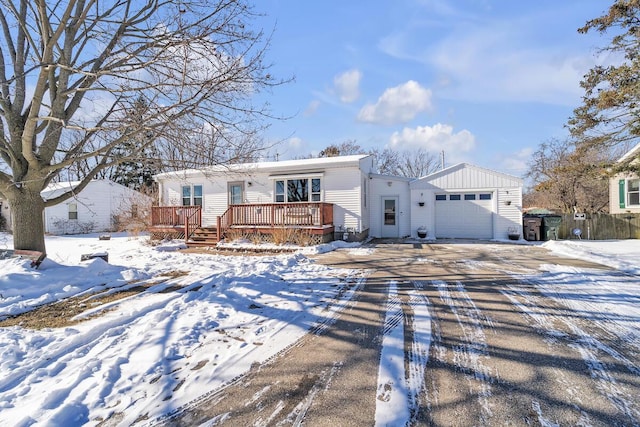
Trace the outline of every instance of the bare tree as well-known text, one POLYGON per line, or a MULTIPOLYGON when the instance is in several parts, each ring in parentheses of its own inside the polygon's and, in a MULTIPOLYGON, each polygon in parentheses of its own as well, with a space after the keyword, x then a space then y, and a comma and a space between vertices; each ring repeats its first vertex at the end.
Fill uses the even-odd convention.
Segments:
MULTIPOLYGON (((181 128, 187 118, 201 129, 225 129, 225 137, 243 138, 256 133, 269 113, 265 104, 254 105, 255 93, 283 82, 272 78, 264 61, 268 38, 260 31, 253 30, 255 13, 246 0, 116 0, 112 1, 82 0, 55 1, 39 0, 3 0, 0 11, 0 193, 12 206, 15 249, 45 250, 42 213, 45 206, 59 203, 71 196, 71 191, 45 202, 39 194, 49 182, 70 171, 75 171, 82 181, 72 192, 81 191, 94 176, 124 160, 138 156, 154 140, 171 145, 171 136, 185 131, 181 128), (141 97, 147 107, 136 122, 127 119, 127 114, 141 97), (124 141, 138 141, 122 151, 124 141)), ((190 141, 183 139, 178 143, 188 145, 190 141)))
POLYGON ((263 151, 267 148, 260 136, 260 129, 251 130, 247 129, 241 135, 234 131, 230 132, 225 126, 213 126, 209 124, 202 125, 188 117, 183 120, 183 125, 179 129, 171 130, 168 138, 163 138, 156 143, 156 148, 160 153, 163 160, 162 171, 167 171, 223 164, 245 163, 257 161, 263 151))
POLYGON ((610 160, 607 154, 597 149, 586 150, 582 149, 577 150, 574 144, 566 140, 551 140, 542 144, 533 155, 529 165, 527 177, 532 179, 534 186, 533 191, 526 196, 527 203, 538 206, 567 213, 575 211, 594 213, 606 211, 608 207, 608 184, 606 166, 610 160))
POLYGON ((410 178, 417 178, 425 176, 438 170, 440 166, 437 156, 430 153, 421 148, 414 150, 396 151, 388 148, 380 152, 374 150, 371 154, 376 155, 379 173, 383 174, 407 177, 410 178))
POLYGON ((332 157, 350 155, 363 154, 364 152, 361 146, 357 144, 355 140, 347 140, 339 144, 333 144, 320 151, 317 157, 332 157))

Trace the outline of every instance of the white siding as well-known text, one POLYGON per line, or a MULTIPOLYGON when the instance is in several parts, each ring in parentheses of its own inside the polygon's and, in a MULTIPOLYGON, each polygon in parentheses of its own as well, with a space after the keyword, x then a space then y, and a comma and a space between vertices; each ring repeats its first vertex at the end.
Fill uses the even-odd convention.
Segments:
POLYGON ((343 164, 332 165, 330 159, 326 159, 322 168, 316 160, 310 169, 305 169, 303 161, 297 171, 288 161, 286 171, 277 169, 278 164, 271 164, 267 170, 257 167, 242 173, 228 171, 224 172, 212 172, 196 174, 165 174, 159 178, 161 185, 161 205, 181 205, 181 185, 203 185, 203 225, 215 225, 218 216, 222 215, 228 207, 228 182, 244 182, 244 198, 247 203, 274 203, 274 176, 282 174, 295 178, 297 174, 316 174, 321 177, 322 194, 321 201, 334 204, 334 224, 337 229, 349 229, 359 233, 368 230, 369 220, 363 217, 364 204, 362 184, 371 167, 371 159, 367 157, 359 161, 343 164))
POLYGON ((44 216, 45 226, 45 232, 53 234, 63 234, 78 233, 84 231, 91 231, 96 232, 109 231, 113 228, 112 219, 113 215, 117 214, 130 207, 132 202, 143 200, 142 204, 151 202, 149 198, 124 186, 105 180, 93 180, 79 194, 59 204, 45 208, 44 216), (77 204, 77 219, 69 219, 69 204, 77 204), (89 225, 93 225, 90 230, 89 225))
POLYGON ((324 177, 324 201, 330 203, 334 204, 333 212, 336 230, 352 230, 359 233, 363 231, 361 195, 361 172, 356 168, 350 168, 348 169, 342 169, 328 170, 324 177))
POLYGON ((411 215, 410 235, 417 238, 417 229, 424 226, 427 230, 427 238, 434 238, 435 222, 435 203, 434 205, 435 194, 434 190, 426 189, 411 190, 411 215), (424 203, 424 206, 420 206, 419 203, 424 203))
POLYGON ((515 229, 522 239, 522 187, 518 188, 502 188, 497 190, 497 215, 495 216, 494 231, 494 239, 508 239, 511 229, 515 229))
POLYGON ((411 235, 411 197, 409 189, 409 181, 403 178, 375 175, 370 178, 370 197, 371 201, 370 208, 370 237, 382 237, 383 211, 382 200, 386 197, 390 198, 394 197, 398 197, 398 220, 399 226, 398 233, 398 237, 403 237, 411 235))
POLYGON ((411 188, 424 188, 435 187, 445 189, 493 188, 512 187, 518 187, 522 186, 522 181, 518 178, 463 163, 443 170, 427 176, 416 181, 411 188))
MULTIPOLYGON (((434 238, 438 233, 436 229, 436 223, 435 194, 440 193, 457 193, 461 194, 470 193, 492 193, 491 212, 483 212, 491 215, 492 219, 489 223, 483 220, 479 224, 485 224, 486 231, 485 235, 502 240, 507 239, 510 229, 515 228, 521 235, 522 225, 522 179, 467 164, 459 164, 417 180, 411 183, 411 236, 417 236, 416 228, 423 226, 427 228, 429 238, 434 238), (422 208, 417 204, 423 200, 425 204, 422 208)), ((458 221, 458 226, 462 229, 468 225, 461 223, 461 219, 440 217, 437 221, 441 228, 456 227, 456 223, 446 224, 446 221, 458 221)), ((471 238, 475 233, 469 233, 471 238)), ((486 219, 486 215, 480 215, 486 219)))

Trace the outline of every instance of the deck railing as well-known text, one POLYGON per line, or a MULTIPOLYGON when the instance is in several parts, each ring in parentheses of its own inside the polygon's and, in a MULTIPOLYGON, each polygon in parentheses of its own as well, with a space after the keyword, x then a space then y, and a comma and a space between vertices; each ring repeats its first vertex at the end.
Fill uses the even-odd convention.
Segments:
POLYGON ((326 203, 317 202, 313 203, 285 203, 251 204, 231 205, 228 210, 230 218, 229 225, 240 226, 283 226, 287 225, 306 226, 314 226, 319 227, 325 225, 332 224, 333 220, 333 205, 326 203))
POLYGON ((251 204, 231 205, 223 215, 218 218, 217 225, 220 235, 233 226, 240 227, 267 227, 271 228, 280 227, 299 227, 297 226, 320 228, 324 226, 333 224, 333 204, 320 202, 303 203, 283 203, 251 204))
POLYGON ((152 226, 164 226, 179 227, 183 226, 191 228, 202 226, 202 206, 152 206, 152 226))
MULTIPOLYGON (((282 203, 248 204, 231 205, 223 215, 218 217, 216 226, 218 230, 218 235, 222 236, 226 230, 232 227, 267 227, 271 228, 282 227, 299 227, 320 228, 333 225, 333 203, 314 202, 302 203, 282 203)), ((184 228, 185 238, 189 238, 195 229, 202 226, 202 208, 198 206, 153 206, 152 211, 152 226, 161 227, 184 228)))

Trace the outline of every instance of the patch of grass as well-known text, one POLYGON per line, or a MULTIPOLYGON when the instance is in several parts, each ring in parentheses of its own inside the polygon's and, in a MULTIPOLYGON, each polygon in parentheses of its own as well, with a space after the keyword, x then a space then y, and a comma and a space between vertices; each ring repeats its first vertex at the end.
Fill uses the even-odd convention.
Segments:
MULTIPOLYGON (((30 311, 0 320, 0 327, 20 326, 26 328, 32 329, 59 328, 68 327, 101 315, 109 310, 105 309, 97 309, 93 315, 78 319, 77 317, 88 310, 130 297, 146 291, 151 287, 167 281, 163 280, 141 284, 133 287, 113 292, 109 289, 90 294, 73 297, 36 307, 30 311)), ((176 270, 168 273, 163 273, 162 276, 172 278, 184 276, 189 272, 176 270)), ((161 292, 177 291, 180 286, 171 286, 161 292)))

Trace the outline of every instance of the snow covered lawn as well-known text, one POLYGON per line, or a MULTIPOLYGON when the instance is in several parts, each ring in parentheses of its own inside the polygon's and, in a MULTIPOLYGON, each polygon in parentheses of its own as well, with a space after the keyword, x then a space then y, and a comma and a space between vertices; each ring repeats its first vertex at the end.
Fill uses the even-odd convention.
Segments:
MULTIPOLYGON (((26 312, 44 304, 84 297, 85 310, 70 319, 78 322, 62 328, 33 329, 19 326, 0 327, 0 425, 93 425, 109 417, 127 426, 137 420, 154 419, 194 400, 276 354, 299 339, 310 328, 330 321, 360 283, 359 273, 316 265, 301 254, 269 256, 225 256, 202 254, 186 254, 176 251, 181 244, 169 244, 153 247, 146 244, 147 239, 115 235, 109 240, 99 240, 97 235, 47 237, 48 257, 37 270, 30 268, 28 261, 16 259, 0 260, 0 320, 26 312), (109 264, 99 258, 80 263, 81 253, 109 253, 109 264), (115 298, 106 303, 100 298, 125 290, 133 291, 123 298, 115 298)), ((0 249, 12 247, 10 235, 0 234, 0 249)))
MULTIPOLYGON (((0 326, 0 425, 96 425, 105 419, 122 426, 157 419, 193 403, 291 345, 312 328, 323 328, 331 322, 364 282, 363 271, 331 268, 310 261, 303 252, 266 256, 195 254, 179 253, 180 242, 151 247, 146 239, 115 235, 109 240, 99 240, 97 235, 47 237, 48 257, 37 271, 26 260, 0 260, 0 320, 15 320, 19 324, 0 326), (61 327, 32 328, 29 318, 18 316, 45 305, 58 308, 61 327), (81 263, 80 254, 108 252, 109 263, 98 258, 81 263)), ((613 267, 614 271, 584 269, 550 264, 528 274, 517 268, 509 274, 521 281, 533 284, 546 296, 556 299, 569 310, 589 313, 592 319, 640 352, 640 289, 639 240, 605 242, 577 241, 546 242, 543 246, 559 254, 594 261, 613 267)), ((406 289, 390 281, 376 395, 376 425, 403 424, 414 418, 432 343, 430 302, 421 292, 423 285, 435 288, 446 303, 451 292, 465 293, 462 285, 426 280, 406 289), (405 356, 402 341, 404 327, 412 328, 413 341, 405 356)), ((638 368, 593 336, 574 328, 581 340, 575 344, 609 398, 619 405, 619 410, 635 417, 629 396, 619 394, 598 361, 598 353, 606 353, 640 376, 638 368)), ((502 291, 520 313, 551 334, 555 333, 536 304, 536 297, 516 287, 502 291)), ((480 324, 468 326, 475 345, 483 345, 480 324)), ((12 247, 11 236, 0 233, 0 250, 12 247)), ((365 256, 374 249, 355 247, 350 252, 365 256)), ((501 255, 508 259, 509 248, 498 244, 501 255)), ((479 261, 462 261, 472 270, 479 261)), ((472 369, 483 373, 480 363, 472 369)), ((464 315, 474 319, 475 311, 464 315)), ((472 300, 465 305, 474 309, 472 300)), ((332 250, 326 246, 314 250, 332 250)))

